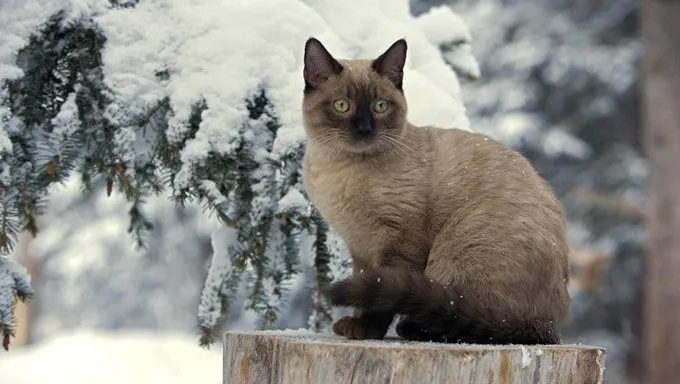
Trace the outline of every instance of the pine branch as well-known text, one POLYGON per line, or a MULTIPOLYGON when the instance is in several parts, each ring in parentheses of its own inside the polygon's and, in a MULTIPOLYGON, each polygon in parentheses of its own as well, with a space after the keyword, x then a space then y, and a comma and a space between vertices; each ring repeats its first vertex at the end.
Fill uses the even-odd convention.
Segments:
MULTIPOLYGON (((210 344, 223 326, 233 297, 239 286, 246 286, 247 306, 259 313, 258 324, 264 328, 276 326, 290 294, 291 283, 300 272, 301 239, 312 239, 314 246, 314 312, 310 319, 311 328, 322 329, 330 322, 330 305, 324 294, 329 284, 349 263, 332 245, 331 232, 318 213, 312 211, 302 185, 301 168, 304 144, 298 136, 281 136, 278 111, 267 93, 270 80, 265 74, 258 89, 245 90, 241 101, 228 100, 234 114, 229 116, 232 126, 221 127, 216 117, 223 113, 221 96, 215 97, 216 88, 185 93, 196 100, 179 100, 173 88, 186 80, 186 69, 169 59, 150 60, 142 65, 144 89, 131 98, 127 90, 140 84, 119 82, 120 78, 106 78, 112 71, 118 76, 116 64, 103 69, 102 53, 108 42, 96 19, 60 11, 51 17, 17 54, 17 77, 0 85, 0 133, 7 133, 0 137, 0 250, 4 255, 10 252, 22 227, 37 232, 35 219, 43 210, 49 188, 76 175, 81 178, 83 191, 91 193, 104 188, 106 195, 121 193, 130 205, 128 231, 139 247, 143 247, 153 224, 145 212, 146 197, 168 191, 177 205, 193 202, 200 204, 207 215, 215 215, 227 230, 229 243, 213 243, 214 256, 202 295, 198 321, 201 345, 210 344), (300 142, 291 146, 291 137, 300 142)), ((442 45, 440 49, 451 65, 472 69, 466 40, 442 45), (461 56, 445 56, 452 52, 464 52, 461 56)), ((109 0, 111 13, 136 6, 139 0, 109 0)), ((180 41, 178 46, 192 42, 180 41)))
POLYGON ((218 339, 230 307, 230 304, 236 292, 241 279, 241 274, 232 274, 224 280, 220 286, 216 291, 209 283, 210 279, 206 279, 206 285, 203 292, 201 300, 201 304, 213 302, 205 295, 212 295, 215 301, 218 305, 209 305, 205 309, 199 308, 198 322, 199 330, 199 345, 205 348, 210 347, 218 339), (208 314, 219 313, 219 315, 214 319, 208 314))
POLYGON ((9 349, 10 340, 14 335, 14 328, 16 321, 14 314, 14 310, 18 301, 27 302, 33 297, 33 293, 28 276, 24 268, 17 264, 12 260, 5 256, 0 256, 0 335, 2 339, 2 345, 5 350, 9 349))
POLYGON ((314 276, 315 284, 313 293, 313 301, 314 305, 313 312, 309 320, 309 326, 312 330, 319 331, 325 329, 329 325, 332 320, 332 316, 330 312, 330 303, 326 296, 331 279, 329 264, 331 258, 326 244, 328 231, 328 226, 316 210, 312 216, 312 222, 316 230, 314 246, 315 251, 314 256, 314 276))

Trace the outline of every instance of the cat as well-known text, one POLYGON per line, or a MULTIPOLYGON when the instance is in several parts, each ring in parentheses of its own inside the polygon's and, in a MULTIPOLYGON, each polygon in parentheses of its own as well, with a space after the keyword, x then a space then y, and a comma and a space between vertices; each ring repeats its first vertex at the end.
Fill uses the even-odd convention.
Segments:
POLYGON ((407 45, 405 38, 396 41, 376 59, 337 60, 318 39, 311 37, 304 46, 304 86, 302 106, 306 143, 303 165, 303 183, 313 206, 346 243, 352 258, 352 276, 331 285, 328 293, 333 306, 355 307, 352 315, 337 320, 332 327, 335 334, 351 339, 383 339, 396 314, 400 317, 395 333, 405 340, 491 344, 560 344, 560 329, 571 308, 568 292, 568 248, 563 207, 545 180, 537 173, 528 160, 519 153, 483 135, 453 128, 417 127, 408 122, 403 84, 407 45))

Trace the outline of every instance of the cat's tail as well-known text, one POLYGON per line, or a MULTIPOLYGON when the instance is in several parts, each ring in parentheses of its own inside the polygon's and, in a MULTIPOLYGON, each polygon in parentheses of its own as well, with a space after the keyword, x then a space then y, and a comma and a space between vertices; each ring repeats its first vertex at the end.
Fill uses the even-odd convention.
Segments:
POLYGON ((381 268, 360 273, 331 285, 329 294, 332 303, 337 306, 353 307, 375 312, 399 314, 405 316, 397 325, 397 333, 406 339, 483 344, 560 344, 559 334, 553 322, 548 320, 520 321, 508 318, 497 321, 489 320, 483 308, 457 294, 455 287, 444 286, 430 279, 421 272, 400 270, 391 268, 381 268))

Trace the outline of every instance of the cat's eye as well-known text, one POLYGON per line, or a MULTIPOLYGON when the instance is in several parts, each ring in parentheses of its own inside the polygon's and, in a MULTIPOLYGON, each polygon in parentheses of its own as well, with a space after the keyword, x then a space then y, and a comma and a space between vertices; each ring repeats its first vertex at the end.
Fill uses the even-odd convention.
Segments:
POLYGON ((343 113, 348 111, 349 109, 349 102, 345 99, 340 98, 342 99, 338 99, 334 100, 333 105, 334 109, 338 112, 343 113))
POLYGON ((373 104, 373 108, 376 113, 383 113, 387 110, 389 106, 389 102, 385 100, 381 99, 376 99, 373 104))

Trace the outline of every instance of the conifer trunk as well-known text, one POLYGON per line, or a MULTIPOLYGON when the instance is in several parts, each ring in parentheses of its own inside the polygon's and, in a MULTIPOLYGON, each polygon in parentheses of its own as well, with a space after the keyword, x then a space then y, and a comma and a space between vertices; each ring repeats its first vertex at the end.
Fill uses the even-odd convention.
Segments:
POLYGON ((645 352, 647 383, 676 383, 680 365, 680 120, 680 0, 642 0, 642 35, 645 52, 643 63, 643 106, 644 148, 649 159, 650 173, 648 184, 648 237, 646 261, 645 310, 645 352))

